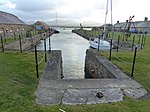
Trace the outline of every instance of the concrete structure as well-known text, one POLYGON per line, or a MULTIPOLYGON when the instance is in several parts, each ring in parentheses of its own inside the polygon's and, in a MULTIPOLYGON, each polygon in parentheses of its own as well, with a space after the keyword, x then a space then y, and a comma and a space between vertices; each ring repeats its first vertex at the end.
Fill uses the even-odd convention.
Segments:
POLYGON ((84 38, 88 40, 92 38, 93 40, 95 37, 90 36, 86 34, 86 33, 81 31, 81 29, 77 29, 79 30, 72 30, 72 32, 78 34, 78 35, 83 37, 84 38))
MULTIPOLYGON (((120 76, 119 69, 115 68, 114 72, 116 72, 116 78, 98 79, 61 79, 62 73, 62 64, 60 51, 54 51, 50 54, 52 58, 49 59, 45 67, 45 69, 42 75, 37 89, 35 93, 36 95, 36 103, 39 105, 61 104, 69 104, 73 105, 80 104, 89 104, 106 103, 122 101, 124 96, 127 96, 134 99, 138 99, 148 94, 146 90, 142 88, 142 86, 135 81, 128 77, 123 75, 120 76), (99 97, 98 93, 102 95, 99 97)), ((103 63, 107 62, 109 60, 103 60, 104 62, 103 63)), ((110 65, 111 69, 112 65, 110 65)), ((100 58, 96 59, 99 60, 99 59, 100 58)))
POLYGON ((36 21, 38 22, 34 23, 34 26, 36 30, 48 30, 49 26, 49 25, 41 21, 36 21))
POLYGON ((100 56, 96 53, 99 53, 95 50, 90 49, 86 51, 85 66, 85 78, 95 78, 106 79, 110 79, 114 78, 119 79, 130 78, 122 72, 114 65, 104 57, 100 56))

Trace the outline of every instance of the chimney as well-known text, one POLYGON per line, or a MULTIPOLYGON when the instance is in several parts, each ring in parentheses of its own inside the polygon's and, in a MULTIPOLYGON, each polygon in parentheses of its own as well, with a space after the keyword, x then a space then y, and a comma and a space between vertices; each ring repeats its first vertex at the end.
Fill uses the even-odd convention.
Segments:
POLYGON ((117 22, 118 25, 119 21, 119 19, 117 22))
POLYGON ((146 17, 145 16, 144 21, 148 21, 148 18, 146 17))

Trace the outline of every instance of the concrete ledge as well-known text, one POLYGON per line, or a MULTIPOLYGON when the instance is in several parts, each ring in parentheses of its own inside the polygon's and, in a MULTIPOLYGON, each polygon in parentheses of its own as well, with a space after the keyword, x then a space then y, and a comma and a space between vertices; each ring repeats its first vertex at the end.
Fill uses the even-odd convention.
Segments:
POLYGON ((123 97, 124 95, 134 99, 138 99, 148 94, 146 90, 142 88, 142 86, 135 81, 131 79, 117 80, 119 79, 59 79, 57 80, 41 79, 37 90, 36 93, 36 103, 40 105, 59 104, 69 104, 73 105, 80 104, 92 104, 103 103, 114 102, 123 101, 123 97), (105 97, 100 99, 95 96, 97 92, 99 92, 103 93, 104 96, 105 97))
POLYGON ((109 65, 108 69, 110 70, 115 69, 113 72, 116 78, 98 79, 61 79, 62 71, 62 65, 61 52, 59 51, 52 51, 51 55, 51 59, 46 63, 45 69, 42 75, 37 89, 35 93, 36 95, 36 103, 39 105, 61 104, 69 104, 73 105, 80 104, 90 104, 105 103, 123 101, 123 96, 127 96, 134 99, 138 99, 148 94, 146 90, 142 88, 142 86, 138 83, 132 79, 128 77, 123 73, 119 70, 116 69, 116 66, 112 66, 111 62, 107 61, 103 58, 99 58, 97 57, 98 61, 99 59, 104 66, 105 64, 109 65), (95 95, 99 92, 103 93, 103 98, 99 98, 95 95))
POLYGON ((41 82, 44 80, 53 80, 62 79, 63 75, 62 70, 62 60, 61 51, 59 50, 55 50, 51 51, 50 55, 50 59, 48 60, 46 64, 42 75, 40 83, 41 82))

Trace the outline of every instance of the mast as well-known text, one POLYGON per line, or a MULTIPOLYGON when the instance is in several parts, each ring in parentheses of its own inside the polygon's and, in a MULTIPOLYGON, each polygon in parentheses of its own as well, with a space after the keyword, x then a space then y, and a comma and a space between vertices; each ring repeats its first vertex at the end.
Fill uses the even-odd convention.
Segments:
POLYGON ((106 9, 105 20, 104 29, 104 33, 102 41, 103 39, 104 41, 106 29, 106 23, 108 11, 108 4, 109 0, 107 0, 106 9))
POLYGON ((113 18, 112 11, 112 0, 111 1, 111 22, 112 28, 111 26, 111 31, 112 41, 114 38, 114 32, 113 29, 114 31, 113 20, 112 16, 113 18))
POLYGON ((57 26, 57 12, 56 14, 56 28, 57 26))
POLYGON ((112 0, 111 1, 111 24, 113 24, 112 12, 112 0))

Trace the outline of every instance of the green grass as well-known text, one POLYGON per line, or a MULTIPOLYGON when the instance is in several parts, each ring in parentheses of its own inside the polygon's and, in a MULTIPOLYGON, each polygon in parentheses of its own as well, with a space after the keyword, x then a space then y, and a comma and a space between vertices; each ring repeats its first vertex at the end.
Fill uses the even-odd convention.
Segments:
MULTIPOLYGON (((30 110, 34 109, 35 104, 34 93, 34 92, 36 89, 38 81, 36 78, 35 67, 34 53, 22 53, 22 54, 15 52, 6 52, 0 54, 0 108, 0 112, 5 111, 15 111, 13 112, 24 110, 30 110)), ((41 73, 42 68, 43 68, 41 64, 40 69, 41 69, 39 72, 41 73)))
MULTIPOLYGON (((65 105, 59 104, 61 105, 42 106, 38 106, 35 102, 35 91, 38 85, 38 80, 36 78, 35 66, 34 53, 30 52, 23 53, 13 52, 3 52, 5 53, 0 53, 0 112, 60 112, 59 107, 67 112, 149 112, 150 110, 150 98, 145 99, 141 100, 135 100, 127 98, 122 102, 104 104, 88 105, 65 105)), ((134 76, 134 79, 141 83, 149 92, 150 90, 150 68, 149 70, 150 64, 150 60, 149 62, 150 56, 150 38, 147 38, 146 45, 143 50, 138 50, 134 76)), ((112 54, 112 62, 116 64, 125 72, 129 75, 130 75, 131 71, 131 65, 125 63, 125 64, 116 59, 114 56, 119 56, 119 58, 128 62, 132 62, 133 53, 132 51, 128 52, 118 51, 120 52, 113 51, 112 54)), ((42 63, 39 68, 41 73, 43 69, 44 65, 44 63, 42 63)), ((103 51, 103 56, 104 54, 107 58, 108 57, 108 53, 103 51)), ((43 54, 41 54, 43 53, 39 54, 39 60, 43 54)))
MULTIPOLYGON (((149 62, 150 56, 150 36, 147 36, 147 39, 144 47, 141 51, 140 47, 137 51, 137 54, 135 66, 134 75, 134 79, 136 80, 143 85, 146 89, 150 91, 150 71, 149 73, 150 69, 150 60, 149 62)), ((132 65, 134 53, 133 51, 129 51, 119 50, 119 52, 118 52, 115 50, 113 50, 112 53, 112 62, 118 66, 123 72, 130 76, 131 76, 132 65)), ((109 56, 109 52, 102 52, 100 53, 108 58, 109 56)))

